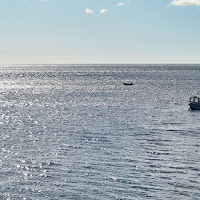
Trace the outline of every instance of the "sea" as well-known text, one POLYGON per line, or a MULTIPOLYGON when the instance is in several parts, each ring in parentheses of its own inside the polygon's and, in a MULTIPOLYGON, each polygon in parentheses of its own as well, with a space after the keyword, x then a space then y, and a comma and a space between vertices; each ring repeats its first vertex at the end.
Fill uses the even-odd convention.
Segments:
POLYGON ((167 199, 182 200, 191 199, 196 200, 200 199, 200 111, 190 111, 188 104, 189 97, 200 94, 200 65, 130 65, 126 64, 110 65, 94 65, 0 65, 0 199, 5 200, 105 200, 138 200, 147 199, 160 200, 167 199), (133 83, 133 85, 124 85, 124 83, 133 83))

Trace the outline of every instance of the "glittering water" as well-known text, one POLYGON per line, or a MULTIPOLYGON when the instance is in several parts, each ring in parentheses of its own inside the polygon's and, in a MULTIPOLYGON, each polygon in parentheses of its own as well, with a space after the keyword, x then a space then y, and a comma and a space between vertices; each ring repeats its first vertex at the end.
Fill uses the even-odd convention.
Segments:
POLYGON ((83 200, 96 199, 200 199, 200 111, 189 111, 187 103, 189 97, 198 94, 200 90, 200 65, 139 65, 35 65, 1 65, 0 70, 0 188, 0 199, 36 199, 40 200, 47 199, 79 199, 83 200), (133 86, 125 86, 122 82, 133 82, 133 86))

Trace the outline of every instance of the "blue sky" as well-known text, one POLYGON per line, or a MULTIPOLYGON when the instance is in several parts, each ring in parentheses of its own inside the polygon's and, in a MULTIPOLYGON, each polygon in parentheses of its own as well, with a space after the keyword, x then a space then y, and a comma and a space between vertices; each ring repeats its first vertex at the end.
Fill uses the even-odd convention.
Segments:
POLYGON ((32 64, 57 63, 59 64, 78 63, 200 63, 200 0, 114 0, 0 0, 0 64, 32 64))

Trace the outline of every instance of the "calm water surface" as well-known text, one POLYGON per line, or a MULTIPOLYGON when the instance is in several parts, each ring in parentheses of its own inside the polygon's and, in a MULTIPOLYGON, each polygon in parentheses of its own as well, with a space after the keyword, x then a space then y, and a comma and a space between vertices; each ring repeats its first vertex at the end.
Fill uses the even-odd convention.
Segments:
POLYGON ((193 95, 198 95, 200 91, 200 65, 68 65, 0 65, 0 72, 0 199, 15 200, 26 199, 51 200, 70 199, 84 200, 93 199, 97 200, 106 199, 122 199, 127 200, 138 199, 200 199, 200 112, 188 110, 188 98, 193 95), (124 86, 122 82, 133 82, 133 86, 124 86))

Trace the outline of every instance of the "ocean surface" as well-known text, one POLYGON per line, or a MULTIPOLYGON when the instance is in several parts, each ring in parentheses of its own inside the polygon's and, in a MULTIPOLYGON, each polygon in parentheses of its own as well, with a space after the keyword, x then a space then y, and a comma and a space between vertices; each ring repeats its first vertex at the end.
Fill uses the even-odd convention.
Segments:
POLYGON ((200 199, 200 111, 189 111, 188 102, 189 97, 200 93, 200 65, 0 65, 0 199, 11 200, 59 200, 63 199, 70 200, 108 200, 121 199, 125 200, 156 199, 200 199), (125 86, 122 82, 132 82, 133 86, 125 86))

